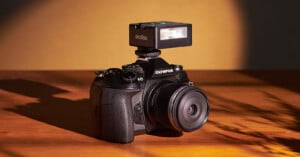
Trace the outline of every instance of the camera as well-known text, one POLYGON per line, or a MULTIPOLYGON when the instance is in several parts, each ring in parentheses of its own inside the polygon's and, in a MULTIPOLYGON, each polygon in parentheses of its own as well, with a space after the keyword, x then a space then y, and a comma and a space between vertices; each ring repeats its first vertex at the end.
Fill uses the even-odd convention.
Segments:
POLYGON ((135 23, 129 25, 129 45, 138 47, 135 53, 138 57, 137 61, 131 64, 123 65, 122 68, 111 68, 104 71, 96 71, 96 77, 91 86, 90 93, 91 111, 94 135, 98 138, 113 142, 122 143, 129 143, 134 140, 134 136, 143 133, 160 136, 172 136, 176 137, 180 136, 185 132, 189 132, 197 130, 207 121, 209 113, 209 103, 207 98, 203 91, 195 86, 188 78, 187 74, 181 65, 170 64, 158 56, 161 54, 160 49, 184 46, 190 46, 192 43, 192 25, 184 23, 160 21, 158 22, 135 23))

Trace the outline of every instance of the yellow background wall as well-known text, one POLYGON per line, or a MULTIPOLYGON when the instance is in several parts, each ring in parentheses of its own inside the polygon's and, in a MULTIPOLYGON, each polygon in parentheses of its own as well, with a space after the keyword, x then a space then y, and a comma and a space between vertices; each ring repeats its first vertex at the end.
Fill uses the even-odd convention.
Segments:
POLYGON ((239 10, 233 0, 152 0, 150 1, 138 0, 45 0, 40 2, 36 1, 32 4, 21 7, 18 11, 8 16, 1 22, 0 31, 0 69, 47 70, 68 69, 105 69, 111 67, 120 67, 121 65, 131 63, 135 61, 136 57, 134 53, 135 48, 128 45, 128 23, 143 22, 163 20, 193 23, 193 46, 189 47, 164 49, 161 56, 166 59, 169 63, 182 64, 185 69, 238 69, 242 68, 243 56, 243 47, 244 39, 240 14, 239 10))

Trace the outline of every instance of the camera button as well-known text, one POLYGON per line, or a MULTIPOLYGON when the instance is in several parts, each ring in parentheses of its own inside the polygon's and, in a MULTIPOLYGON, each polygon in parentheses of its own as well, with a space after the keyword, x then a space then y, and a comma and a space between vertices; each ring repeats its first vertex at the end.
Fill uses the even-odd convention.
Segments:
POLYGON ((194 82, 190 81, 188 83, 189 86, 194 86, 194 82))
POLYGON ((139 82, 143 82, 144 80, 144 78, 142 77, 138 77, 137 80, 139 82))
POLYGON ((182 71, 183 69, 184 68, 180 65, 173 65, 175 71, 182 71))
POLYGON ((104 77, 110 78, 122 72, 121 71, 121 70, 117 68, 111 68, 107 70, 104 72, 104 77))
POLYGON ((102 71, 99 71, 95 72, 95 73, 98 78, 103 78, 104 76, 104 72, 102 71))
POLYGON ((137 79, 137 75, 134 73, 130 72, 126 72, 125 74, 124 72, 122 77, 124 81, 128 83, 132 83, 137 79))

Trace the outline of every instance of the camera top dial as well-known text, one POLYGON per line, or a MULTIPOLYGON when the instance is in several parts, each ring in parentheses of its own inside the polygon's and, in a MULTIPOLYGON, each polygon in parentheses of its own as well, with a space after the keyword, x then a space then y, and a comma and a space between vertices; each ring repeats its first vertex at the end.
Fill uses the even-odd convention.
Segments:
POLYGON ((122 78, 126 83, 143 82, 144 82, 145 78, 144 80, 144 70, 139 65, 135 64, 130 64, 122 66, 122 72, 123 70, 122 78))

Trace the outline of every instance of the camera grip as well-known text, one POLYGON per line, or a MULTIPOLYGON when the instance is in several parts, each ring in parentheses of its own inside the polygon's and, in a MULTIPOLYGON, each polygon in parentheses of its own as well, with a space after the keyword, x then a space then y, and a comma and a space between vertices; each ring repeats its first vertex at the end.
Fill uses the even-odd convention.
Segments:
POLYGON ((95 130, 97 137, 103 139, 114 142, 123 143, 128 143, 133 141, 134 137, 133 111, 131 105, 131 98, 137 91, 121 89, 103 88, 95 83, 91 89, 93 94, 91 96, 92 104, 92 108, 96 123, 94 125, 96 126, 95 130))

